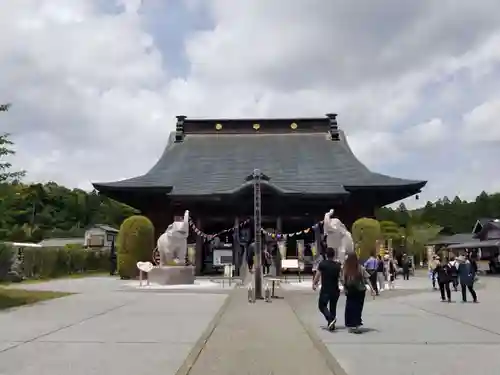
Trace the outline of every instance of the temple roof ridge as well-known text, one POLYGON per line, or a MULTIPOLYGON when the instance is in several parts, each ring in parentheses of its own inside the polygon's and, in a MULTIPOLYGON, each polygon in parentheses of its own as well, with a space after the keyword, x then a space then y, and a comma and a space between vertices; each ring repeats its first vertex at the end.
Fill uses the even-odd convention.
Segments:
POLYGON ((289 126, 289 122, 276 125, 280 132, 266 132, 249 127, 250 123, 239 123, 238 126, 248 126, 245 132, 226 133, 221 131, 199 132, 189 132, 185 122, 178 125, 175 132, 170 133, 167 145, 157 163, 144 175, 121 181, 106 183, 94 183, 95 188, 110 195, 119 191, 144 190, 156 191, 173 196, 200 196, 234 194, 248 188, 249 182, 245 179, 256 167, 269 177, 269 181, 265 181, 264 186, 280 194, 291 195, 295 194, 341 196, 357 191, 368 191, 387 191, 398 200, 420 192, 426 181, 410 180, 393 177, 371 171, 355 155, 349 145, 346 134, 336 126, 336 116, 318 119, 322 125, 322 131, 318 130, 320 126, 310 124, 312 131, 296 132, 292 129, 282 132, 284 126, 289 126))

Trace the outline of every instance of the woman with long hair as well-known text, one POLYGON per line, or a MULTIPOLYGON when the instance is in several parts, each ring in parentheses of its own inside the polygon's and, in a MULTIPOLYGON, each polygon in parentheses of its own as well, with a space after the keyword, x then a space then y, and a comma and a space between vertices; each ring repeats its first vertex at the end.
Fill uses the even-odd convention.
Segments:
POLYGON ((370 276, 364 267, 359 264, 358 258, 355 253, 349 253, 344 263, 343 274, 343 278, 344 290, 346 295, 345 314, 345 324, 351 333, 360 333, 359 328, 363 325, 362 320, 362 314, 366 292, 366 286, 370 281, 370 276))

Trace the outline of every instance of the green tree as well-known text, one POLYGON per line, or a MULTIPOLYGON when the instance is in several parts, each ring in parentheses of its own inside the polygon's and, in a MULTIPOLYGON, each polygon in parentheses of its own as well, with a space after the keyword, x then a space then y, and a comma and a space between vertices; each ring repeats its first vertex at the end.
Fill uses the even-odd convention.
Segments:
POLYGON ((44 184, 0 183, 0 240, 35 241, 50 237, 83 237, 86 228, 95 224, 107 224, 118 228, 123 220, 138 212, 132 208, 94 193, 90 193, 77 189, 72 190, 52 182, 44 184), (92 200, 92 206, 87 203, 92 200))
POLYGON ((419 260, 425 259, 425 245, 429 242, 437 237, 443 228, 439 226, 431 224, 423 224, 421 225, 416 225, 409 228, 408 233, 406 244, 406 249, 407 253, 414 255, 419 260))
POLYGON ((432 224, 446 228, 447 234, 471 232, 474 224, 478 218, 500 218, 500 193, 489 194, 482 192, 474 201, 468 202, 457 196, 450 201, 446 196, 434 202, 428 202, 424 207, 414 210, 406 210, 406 207, 400 205, 397 209, 386 207, 381 208, 376 211, 376 219, 383 221, 393 221, 404 227, 405 222, 409 223, 409 227, 421 225, 432 224))
MULTIPOLYGON (((7 157, 15 154, 15 151, 12 149, 13 143, 9 138, 9 133, 0 134, 0 183, 12 181, 17 181, 24 177, 25 173, 24 171, 19 171, 13 172, 10 170, 12 166, 11 163, 6 160, 7 157)), ((0 112, 5 112, 9 110, 11 104, 2 104, 0 107, 0 112)))
POLYGON ((376 248, 377 241, 381 238, 381 228, 380 224, 377 220, 369 218, 360 218, 353 224, 352 229, 352 235, 354 243, 356 248, 359 253, 359 258, 366 259, 371 253, 375 252, 376 248))
POLYGON ((398 219, 397 223, 401 226, 407 226, 410 221, 410 214, 406 206, 402 201, 396 210, 398 214, 398 219))
POLYGON ((380 221, 381 233, 382 238, 386 243, 390 240, 392 243, 392 247, 395 248, 401 247, 403 245, 405 233, 405 227, 400 227, 397 223, 390 221, 380 221))

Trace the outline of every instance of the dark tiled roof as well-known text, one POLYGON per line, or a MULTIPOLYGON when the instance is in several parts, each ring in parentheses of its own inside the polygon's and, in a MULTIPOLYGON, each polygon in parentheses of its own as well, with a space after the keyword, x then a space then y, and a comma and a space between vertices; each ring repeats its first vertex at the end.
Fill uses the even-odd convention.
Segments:
POLYGON ((432 241, 427 244, 429 245, 442 245, 459 244, 461 243, 474 241, 473 234, 471 233, 458 233, 453 235, 449 236, 438 237, 437 239, 432 241))
POLYGON ((491 240, 479 241, 478 240, 465 243, 456 244, 452 244, 447 248, 454 249, 477 248, 486 247, 496 247, 500 246, 500 240, 496 239, 495 240, 491 240))
POLYGON ((102 230, 107 232, 118 233, 119 231, 119 230, 115 228, 105 224, 95 224, 95 225, 89 228, 89 229, 98 228, 102 229, 102 230))
POLYGON ((495 218, 479 218, 478 221, 481 225, 482 226, 486 225, 487 224, 496 220, 495 218))
POLYGON ((500 229, 500 226, 499 219, 491 218, 479 218, 476 222, 473 228, 473 232, 477 235, 480 233, 487 224, 492 224, 493 227, 500 229))
POLYGON ((485 239, 490 231, 495 231, 500 230, 500 220, 498 219, 491 219, 491 220, 481 225, 481 226, 477 231, 477 224, 475 227, 475 232, 474 238, 476 238, 485 239))
POLYGON ((155 166, 145 175, 121 181, 108 183, 94 183, 95 188, 104 193, 111 191, 141 189, 157 190, 179 196, 192 195, 229 194, 239 190, 250 183, 245 183, 245 178, 257 168, 271 179, 268 184, 280 192, 288 194, 300 193, 317 194, 348 194, 348 191, 357 188, 378 187, 402 190, 406 192, 402 198, 419 192, 426 182, 401 179, 372 172, 354 156, 342 132, 338 141, 333 141, 326 132, 310 133, 264 134, 187 134, 182 142, 174 143, 175 133, 171 134, 169 142, 162 156, 155 166))

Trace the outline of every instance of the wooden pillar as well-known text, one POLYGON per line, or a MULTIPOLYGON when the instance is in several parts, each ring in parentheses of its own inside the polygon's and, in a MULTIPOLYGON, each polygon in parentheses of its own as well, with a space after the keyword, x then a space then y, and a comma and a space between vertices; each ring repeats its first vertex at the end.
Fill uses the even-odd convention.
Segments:
POLYGON ((283 226, 282 223, 282 217, 280 216, 278 216, 276 220, 276 231, 279 233, 283 232, 282 231, 283 226))
MULTIPOLYGON (((196 236, 195 260, 195 274, 197 275, 201 275, 201 271, 203 266, 204 256, 203 257, 204 243, 204 239, 200 236, 196 236)), ((198 217, 196 221, 196 226, 199 230, 203 230, 202 227, 202 223, 201 218, 198 217)))
POLYGON ((237 276, 240 276, 241 258, 240 254, 241 254, 240 248, 239 233, 239 218, 235 217, 234 221, 233 240, 233 263, 235 266, 235 271, 237 276))
MULTIPOLYGON (((281 276, 281 260, 282 260, 280 251, 278 247, 275 259, 274 258, 276 276, 281 276)), ((282 216, 278 216, 276 220, 276 233, 277 233, 281 234, 283 230, 282 216)))
POLYGON ((320 259, 321 250, 322 248, 321 243, 323 235, 323 231, 321 226, 322 225, 318 223, 323 219, 317 219, 316 222, 317 224, 313 231, 314 231, 314 236, 316 248, 316 252, 314 260, 314 264, 319 259, 320 259))
POLYGON ((160 235, 164 233, 167 228, 173 221, 173 216, 172 212, 168 209, 164 210, 154 209, 151 208, 144 212, 144 215, 150 219, 154 227, 155 241, 159 238, 160 235))

